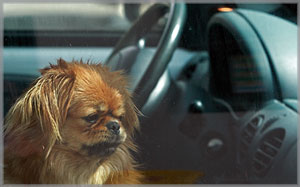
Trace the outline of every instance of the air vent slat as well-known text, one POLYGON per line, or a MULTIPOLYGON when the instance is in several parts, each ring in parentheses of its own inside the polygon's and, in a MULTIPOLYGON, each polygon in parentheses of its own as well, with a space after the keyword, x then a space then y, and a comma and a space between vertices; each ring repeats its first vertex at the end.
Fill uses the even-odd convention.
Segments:
POLYGON ((264 131, 268 128, 278 120, 280 119, 278 117, 274 117, 272 118, 267 121, 266 122, 261 130, 262 133, 264 131))
POLYGON ((246 145, 247 145, 248 148, 249 144, 246 140, 243 139, 241 143, 242 143, 246 145))
POLYGON ((264 116, 262 115, 258 115, 260 116, 257 116, 250 121, 243 130, 241 136, 241 143, 240 148, 241 146, 240 153, 240 158, 243 159, 247 154, 248 148, 252 141, 255 135, 258 128, 261 124, 264 118, 264 116))
POLYGON ((250 132, 247 128, 246 130, 245 128, 244 133, 249 136, 253 136, 253 132, 250 132))
POLYGON ((266 168, 268 165, 261 161, 255 158, 253 160, 258 164, 262 166, 264 168, 266 168))
POLYGON ((243 136, 243 140, 241 141, 245 141, 245 144, 247 141, 247 144, 251 143, 252 139, 252 137, 248 135, 248 134, 244 132, 242 135, 243 136))
POLYGON ((265 163, 263 164, 267 166, 271 161, 272 159, 273 158, 267 155, 262 152, 256 152, 255 157, 255 159, 260 161, 260 162, 265 163))
POLYGON ((267 142, 263 142, 263 143, 260 147, 264 152, 272 156, 276 155, 276 152, 277 154, 279 148, 277 147, 275 147, 271 144, 267 142))
POLYGON ((252 134, 245 130, 243 134, 243 137, 245 141, 246 139, 247 143, 251 143, 251 142, 253 138, 253 134, 252 134))
POLYGON ((268 170, 272 165, 273 161, 280 149, 284 139, 285 135, 285 130, 281 128, 277 129, 275 129, 264 136, 259 143, 258 149, 256 151, 254 155, 253 162, 252 166, 254 171, 257 176, 261 177, 265 176, 268 170))
POLYGON ((280 148, 280 147, 282 143, 282 139, 281 139, 277 137, 272 137, 274 138, 271 138, 265 141, 267 141, 268 142, 277 148, 277 149, 280 148))
POLYGON ((282 143, 282 137, 274 137, 273 139, 280 143, 282 143))
POLYGON ((249 127, 251 127, 256 130, 258 126, 258 123, 256 122, 250 122, 249 127))
POLYGON ((272 159, 274 157, 272 155, 266 154, 263 150, 259 149, 258 148, 257 153, 261 154, 269 159, 272 159))
POLYGON ((248 148, 248 144, 247 144, 242 141, 240 146, 243 150, 247 150, 248 148))

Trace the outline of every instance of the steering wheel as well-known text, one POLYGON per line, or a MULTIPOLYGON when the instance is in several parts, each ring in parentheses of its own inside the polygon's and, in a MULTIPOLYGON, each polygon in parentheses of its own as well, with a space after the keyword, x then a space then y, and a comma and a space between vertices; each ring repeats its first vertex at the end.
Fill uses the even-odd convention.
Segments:
POLYGON ((133 99, 137 107, 141 109, 146 102, 149 96, 159 80, 166 68, 179 41, 184 25, 186 17, 186 7, 184 3, 171 3, 170 7, 164 4, 156 4, 151 7, 137 20, 134 23, 129 30, 120 40, 115 47, 113 51, 104 64, 110 67, 112 71, 119 70, 124 70, 131 80, 130 90, 134 95, 133 99), (144 39, 154 25, 167 13, 169 13, 167 21, 155 52, 144 47, 144 39))

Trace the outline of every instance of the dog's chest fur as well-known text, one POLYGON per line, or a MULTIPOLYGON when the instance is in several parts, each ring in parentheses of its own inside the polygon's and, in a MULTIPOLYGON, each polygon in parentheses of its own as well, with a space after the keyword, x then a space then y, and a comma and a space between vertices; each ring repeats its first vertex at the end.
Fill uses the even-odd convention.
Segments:
POLYGON ((93 160, 86 160, 79 157, 78 158, 72 154, 64 153, 63 155, 60 151, 57 155, 55 151, 49 156, 46 163, 42 169, 40 179, 41 183, 47 183, 70 184, 101 184, 105 183, 109 176, 111 172, 110 168, 105 165, 105 163, 101 164, 97 161, 93 160))
POLYGON ((126 157, 126 152, 119 149, 108 159, 103 161, 95 159, 90 159, 68 151, 64 151, 58 148, 53 148, 51 152, 47 158, 40 157, 36 156, 28 157, 22 159, 19 157, 6 160, 5 163, 8 166, 4 173, 5 173, 4 179, 6 183, 11 183, 15 184, 17 183, 36 184, 40 183, 45 184, 139 184, 142 178, 141 174, 135 170, 132 164, 132 160, 127 159, 131 157, 126 157))
POLYGON ((50 184, 104 184, 110 175, 112 170, 105 164, 100 165, 100 164, 93 160, 88 160, 78 159, 70 154, 62 154, 61 152, 57 152, 53 151, 48 158, 43 161, 41 158, 32 157, 31 160, 25 161, 24 159, 18 160, 17 158, 6 164, 12 165, 16 165, 19 167, 9 167, 10 169, 5 171, 5 175, 4 177, 5 183, 10 183, 14 184, 19 183, 31 183, 35 184, 39 183, 50 184))

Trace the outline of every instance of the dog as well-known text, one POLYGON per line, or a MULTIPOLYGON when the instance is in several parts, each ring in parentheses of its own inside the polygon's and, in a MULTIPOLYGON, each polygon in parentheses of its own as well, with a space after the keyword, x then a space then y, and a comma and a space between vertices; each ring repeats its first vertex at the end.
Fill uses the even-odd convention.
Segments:
POLYGON ((69 62, 59 59, 56 64, 40 70, 41 75, 31 86, 15 103, 10 109, 5 118, 4 127, 4 183, 41 184, 141 184, 144 176, 137 169, 138 165, 131 154, 137 151, 137 147, 133 140, 134 135, 139 128, 138 111, 133 102, 132 97, 128 89, 128 80, 122 71, 111 72, 108 67, 100 64, 83 63, 82 60, 69 62))

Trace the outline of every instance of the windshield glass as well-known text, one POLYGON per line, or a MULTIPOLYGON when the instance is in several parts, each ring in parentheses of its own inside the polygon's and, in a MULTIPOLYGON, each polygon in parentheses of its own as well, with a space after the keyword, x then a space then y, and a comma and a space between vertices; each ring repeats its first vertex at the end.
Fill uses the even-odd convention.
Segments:
MULTIPOLYGON (((127 30, 134 21, 150 7, 154 3, 132 4, 110 3, 93 4, 87 3, 82 4, 78 3, 41 3, 19 3, 17 4, 4 4, 4 26, 5 30, 26 31, 63 31, 67 30, 76 31, 108 31, 123 32, 127 30)), ((163 25, 159 24, 156 28, 157 30, 163 25)))

